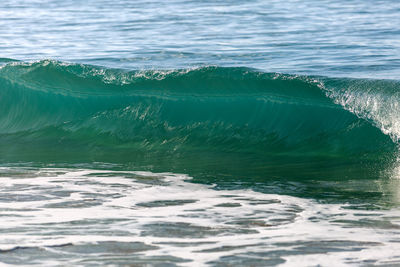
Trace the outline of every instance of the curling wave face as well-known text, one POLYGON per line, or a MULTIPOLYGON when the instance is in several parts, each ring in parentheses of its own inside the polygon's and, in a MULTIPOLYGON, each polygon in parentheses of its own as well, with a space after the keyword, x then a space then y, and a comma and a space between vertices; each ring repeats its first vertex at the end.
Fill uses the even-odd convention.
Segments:
POLYGON ((6 62, 0 69, 0 161, 4 163, 17 162, 32 162, 39 165, 102 162, 117 164, 125 169, 137 169, 182 172, 199 177, 204 176, 274 178, 285 177, 298 178, 351 176, 356 177, 379 176, 384 165, 390 164, 396 159, 397 143, 400 136, 400 126, 397 122, 400 83, 392 81, 363 80, 300 76, 261 72, 245 68, 226 68, 213 66, 189 69, 170 70, 127 71, 46 60, 32 63, 6 62))

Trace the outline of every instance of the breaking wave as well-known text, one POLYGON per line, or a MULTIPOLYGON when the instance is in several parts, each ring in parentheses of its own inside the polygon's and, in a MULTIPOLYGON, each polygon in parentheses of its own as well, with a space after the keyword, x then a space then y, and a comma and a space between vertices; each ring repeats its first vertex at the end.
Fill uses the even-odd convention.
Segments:
POLYGON ((337 175, 338 171, 376 173, 381 165, 395 160, 400 133, 400 83, 396 81, 313 77, 261 72, 246 68, 229 68, 212 66, 188 69, 131 71, 102 68, 88 65, 63 63, 49 60, 31 63, 10 61, 0 68, 0 161, 4 163, 17 162, 31 162, 40 164, 105 162, 122 165, 126 168, 182 172, 193 174, 274 177, 288 176, 311 177, 324 170, 326 176, 337 175))

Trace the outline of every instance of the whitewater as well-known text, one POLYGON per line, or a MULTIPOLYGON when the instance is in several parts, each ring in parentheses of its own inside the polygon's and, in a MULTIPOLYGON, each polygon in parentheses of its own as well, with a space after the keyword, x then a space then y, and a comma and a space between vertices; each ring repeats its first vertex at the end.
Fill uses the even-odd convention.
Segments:
POLYGON ((162 173, 105 171, 81 169, 66 169, 2 168, 2 188, 1 193, 8 196, 8 200, 2 199, 0 205, 1 215, 7 214, 0 229, 0 258, 3 263, 11 264, 64 265, 84 266, 91 265, 129 265, 133 263, 141 265, 177 265, 181 266, 206 265, 239 265, 243 266, 278 265, 286 266, 319 264, 340 266, 347 265, 377 264, 388 265, 398 263, 398 258, 394 256, 399 248, 398 229, 399 218, 396 211, 354 211, 347 205, 319 204, 314 201, 281 195, 256 193, 248 190, 215 190, 211 187, 187 182, 190 178, 185 175, 162 173))

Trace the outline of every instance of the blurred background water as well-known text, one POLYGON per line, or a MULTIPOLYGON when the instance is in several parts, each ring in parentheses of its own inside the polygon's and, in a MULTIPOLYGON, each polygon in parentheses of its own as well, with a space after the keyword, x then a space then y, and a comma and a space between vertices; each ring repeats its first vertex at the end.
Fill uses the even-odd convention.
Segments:
POLYGON ((400 67, 400 3, 395 0, 376 0, 324 1, 278 0, 264 1, 260 0, 240 1, 182 1, 178 0, 158 1, 136 1, 120 0, 116 1, 40 0, 31 1, 5 0, 0 5, 0 45, 1 57, 22 60, 34 60, 46 58, 94 64, 109 67, 135 69, 152 68, 186 68, 193 65, 246 66, 268 71, 352 77, 398 79, 400 67))

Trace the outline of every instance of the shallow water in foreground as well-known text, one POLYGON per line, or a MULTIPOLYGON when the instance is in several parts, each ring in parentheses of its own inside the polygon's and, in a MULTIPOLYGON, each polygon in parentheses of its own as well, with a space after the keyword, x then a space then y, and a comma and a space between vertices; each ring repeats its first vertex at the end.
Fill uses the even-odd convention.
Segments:
POLYGON ((257 193, 250 190, 216 190, 211 186, 190 183, 190 178, 185 175, 168 173, 126 172, 81 169, 9 168, 3 166, 0 170, 1 180, 0 215, 2 219, 0 241, 0 262, 10 264, 53 265, 66 265, 83 266, 113 264, 147 264, 165 266, 174 265, 187 266, 207 264, 214 266, 229 266, 233 265, 260 266, 281 264, 289 266, 298 265, 307 266, 316 264, 341 266, 345 264, 360 265, 373 265, 400 264, 400 257, 396 256, 400 246, 399 208, 375 210, 358 210, 345 204, 321 204, 313 200, 282 195, 257 193))

